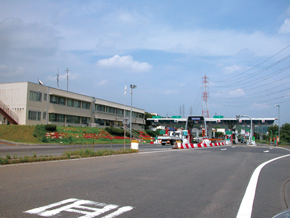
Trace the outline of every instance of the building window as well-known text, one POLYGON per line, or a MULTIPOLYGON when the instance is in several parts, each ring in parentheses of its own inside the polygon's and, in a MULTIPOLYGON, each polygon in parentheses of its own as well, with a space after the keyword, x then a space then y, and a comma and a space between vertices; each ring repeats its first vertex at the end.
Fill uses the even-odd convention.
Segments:
POLYGON ((44 101, 47 101, 47 94, 45 92, 44 97, 44 101))
POLYGON ((139 112, 139 118, 144 118, 144 114, 140 114, 139 112))
POLYGON ((74 103, 72 99, 67 99, 67 106, 73 107, 74 103))
POLYGON ((95 107, 96 111, 103 112, 105 112, 105 106, 103 105, 95 105, 95 107))
POLYGON ((63 122, 64 124, 65 120, 65 116, 61 114, 55 114, 51 113, 50 115, 49 113, 49 121, 52 122, 63 122))
POLYGON ((99 119, 95 118, 95 123, 97 123, 99 125, 104 126, 104 120, 103 119, 99 119))
POLYGON ((80 117, 76 116, 66 116, 66 121, 67 123, 71 123, 80 124, 80 117))
POLYGON ((138 113, 136 112, 132 112, 132 117, 138 117, 138 113))
POLYGON ((85 109, 90 109, 90 103, 88 102, 82 102, 82 108, 85 109))
POLYGON ((46 112, 43 112, 43 120, 46 120, 46 112))
POLYGON ((62 97, 51 95, 50 98, 50 103, 62 105, 65 105, 66 99, 62 97))
POLYGON ((84 117, 82 117, 81 120, 81 124, 88 124, 90 122, 90 118, 84 117))
POLYGON ((106 107, 106 111, 107 113, 111 113, 114 114, 115 112, 115 108, 111 107, 106 107))
POLYGON ((116 108, 116 114, 121 115, 125 114, 124 113, 124 110, 123 110, 116 108))
POLYGON ((41 112, 37 111, 28 111, 28 119, 31 120, 39 120, 37 121, 41 120, 41 112))
POLYGON ((105 124, 106 126, 110 126, 110 120, 105 120, 105 124))
POLYGON ((81 102, 82 101, 74 100, 74 107, 80 108, 81 102))
POLYGON ((67 106, 73 107, 80 108, 81 102, 81 101, 71 99, 67 99, 67 106))
POLYGON ((40 92, 30 91, 29 96, 29 100, 37 101, 41 101, 42 95, 42 93, 40 92))
POLYGON ((130 115, 130 111, 126 111, 126 116, 129 117, 130 115))

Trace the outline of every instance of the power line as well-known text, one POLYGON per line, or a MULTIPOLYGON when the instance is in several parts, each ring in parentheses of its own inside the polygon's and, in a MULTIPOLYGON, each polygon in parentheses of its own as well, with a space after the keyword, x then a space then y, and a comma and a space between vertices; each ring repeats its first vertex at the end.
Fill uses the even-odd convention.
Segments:
MULTIPOLYGON (((274 57, 280 53, 285 50, 289 47, 290 47, 290 44, 288 45, 276 53, 265 60, 256 65, 249 69, 241 73, 240 72, 238 76, 242 77, 243 75, 244 74, 256 68, 266 62, 274 57)), ((226 80, 214 81, 213 82, 219 83, 224 82, 228 82, 235 81, 237 78, 237 76, 234 76, 230 77, 227 79, 226 80)), ((288 59, 288 56, 287 57, 288 59)))

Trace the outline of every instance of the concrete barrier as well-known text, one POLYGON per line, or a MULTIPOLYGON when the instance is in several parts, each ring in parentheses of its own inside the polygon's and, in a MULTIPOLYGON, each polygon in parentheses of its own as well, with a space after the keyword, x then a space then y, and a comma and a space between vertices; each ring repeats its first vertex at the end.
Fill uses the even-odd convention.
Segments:
POLYGON ((174 148, 184 149, 197 148, 212 147, 226 145, 226 142, 225 141, 213 143, 214 142, 210 142, 207 138, 207 140, 203 140, 202 142, 198 143, 180 143, 180 146, 177 142, 177 147, 175 146, 174 148))

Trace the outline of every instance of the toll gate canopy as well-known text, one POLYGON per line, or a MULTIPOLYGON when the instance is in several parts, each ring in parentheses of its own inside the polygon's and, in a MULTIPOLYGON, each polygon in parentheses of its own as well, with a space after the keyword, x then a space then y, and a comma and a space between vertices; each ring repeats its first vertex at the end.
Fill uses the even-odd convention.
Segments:
MULTIPOLYGON (((231 129, 233 126, 246 125, 250 125, 252 119, 252 124, 258 126, 262 125, 269 126, 274 124, 275 120, 277 120, 277 118, 251 118, 251 120, 248 118, 238 118, 240 119, 234 118, 204 118, 206 125, 208 126, 227 127, 231 129)), ((168 118, 154 117, 152 118, 147 118, 147 121, 151 122, 152 127, 153 126, 162 126, 179 128, 183 127, 185 130, 187 118, 178 118, 180 117, 168 118)))

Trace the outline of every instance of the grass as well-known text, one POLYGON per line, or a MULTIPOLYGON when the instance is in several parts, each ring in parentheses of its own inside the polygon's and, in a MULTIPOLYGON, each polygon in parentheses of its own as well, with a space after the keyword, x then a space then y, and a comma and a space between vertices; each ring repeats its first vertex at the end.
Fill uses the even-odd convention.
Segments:
POLYGON ((2 139, 10 141, 28 143, 39 143, 39 140, 35 137, 33 135, 35 128, 35 126, 31 126, 13 125, 0 125, 0 139, 2 139))
MULTIPOLYGON (((92 144, 123 144, 125 139, 114 139, 109 139, 114 137, 103 129, 91 127, 71 127, 57 126, 58 137, 54 138, 45 136, 47 132, 45 129, 44 125, 29 126, 21 125, 0 125, 0 139, 16 142, 24 143, 39 144, 51 143, 52 144, 79 144, 83 145, 92 144), (94 134, 94 136, 98 135, 98 137, 92 138, 87 138, 83 136, 87 134, 94 134)), ((130 143, 130 140, 126 138, 125 143, 130 143)))
POLYGON ((59 156, 54 156, 50 155, 42 156, 37 157, 36 153, 31 156, 28 156, 20 157, 14 155, 12 158, 10 155, 6 155, 6 158, 1 158, 0 156, 0 165, 15 164, 20 163, 35 162, 46 161, 59 160, 72 159, 79 158, 94 157, 99 156, 118 155, 122 154, 135 153, 139 151, 130 149, 122 150, 101 150, 95 151, 92 149, 78 149, 80 150, 68 151, 63 154, 59 156))

